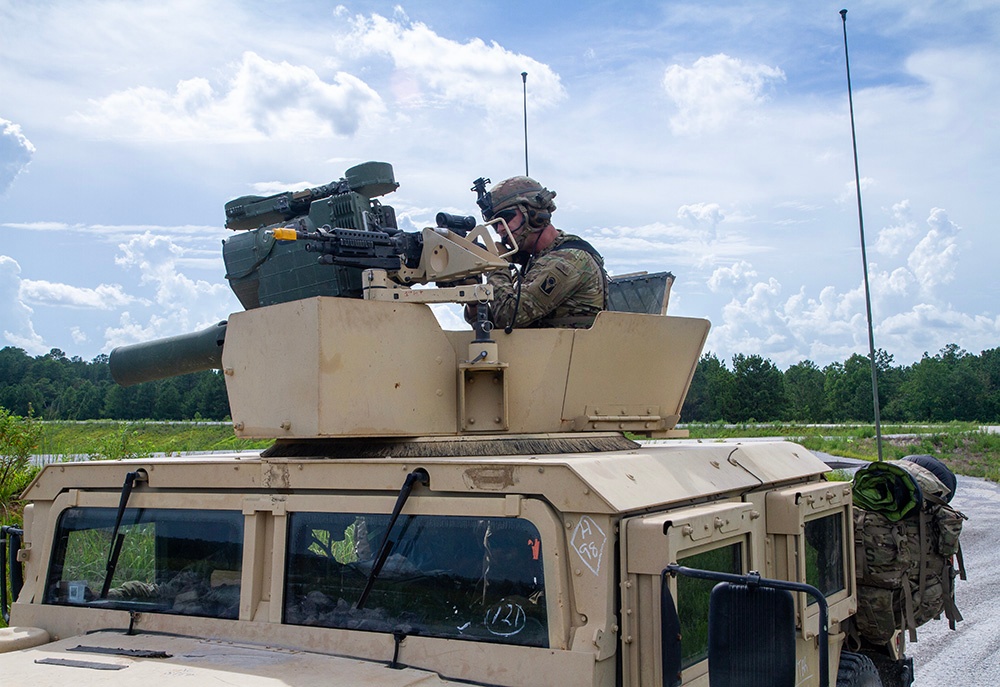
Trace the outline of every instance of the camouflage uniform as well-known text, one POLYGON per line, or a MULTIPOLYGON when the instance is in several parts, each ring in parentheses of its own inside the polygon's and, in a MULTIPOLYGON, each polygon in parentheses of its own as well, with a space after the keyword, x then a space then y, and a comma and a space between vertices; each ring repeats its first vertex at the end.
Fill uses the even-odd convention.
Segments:
POLYGON ((494 299, 490 306, 490 318, 496 327, 506 327, 511 324, 516 309, 516 318, 513 327, 590 327, 599 311, 605 309, 607 287, 602 258, 579 248, 559 248, 568 241, 581 241, 578 237, 559 231, 556 239, 548 248, 536 255, 526 268, 519 303, 516 285, 507 271, 496 272, 488 276, 488 283, 494 286, 494 299))

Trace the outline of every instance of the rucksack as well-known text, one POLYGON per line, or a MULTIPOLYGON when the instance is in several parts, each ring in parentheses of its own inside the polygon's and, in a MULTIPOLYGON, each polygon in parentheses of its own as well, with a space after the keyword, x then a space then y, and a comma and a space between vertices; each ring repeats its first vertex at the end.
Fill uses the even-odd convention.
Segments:
POLYGON ((967 578, 960 543, 961 528, 966 516, 948 505, 952 491, 931 471, 922 465, 905 460, 874 463, 855 473, 854 535, 858 600, 856 627, 861 636, 871 642, 881 644, 888 642, 896 630, 907 630, 911 642, 916 640, 916 629, 930 620, 945 615, 952 630, 962 617, 955 603, 955 580, 967 578))

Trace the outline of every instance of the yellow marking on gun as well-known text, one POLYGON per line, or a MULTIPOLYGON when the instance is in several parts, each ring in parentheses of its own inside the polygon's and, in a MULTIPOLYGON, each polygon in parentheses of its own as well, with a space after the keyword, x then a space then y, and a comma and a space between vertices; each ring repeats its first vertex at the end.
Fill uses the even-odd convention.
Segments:
POLYGON ((291 227, 284 227, 282 228, 275 228, 273 231, 273 235, 276 240, 284 240, 293 241, 297 239, 297 233, 295 229, 291 227))

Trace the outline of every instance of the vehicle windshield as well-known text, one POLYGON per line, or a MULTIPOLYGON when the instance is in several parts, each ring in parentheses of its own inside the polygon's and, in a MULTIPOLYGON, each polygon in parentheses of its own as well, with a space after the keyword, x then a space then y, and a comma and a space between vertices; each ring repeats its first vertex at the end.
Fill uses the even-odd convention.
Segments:
POLYGON ((528 519, 409 515, 400 518, 391 531, 389 553, 363 609, 356 608, 390 517, 386 514, 290 513, 284 611, 284 623, 378 631, 548 647, 548 636, 540 537, 537 529, 528 519))
POLYGON ((244 516, 239 512, 202 510, 126 509, 118 535, 122 539, 121 550, 106 598, 100 598, 117 510, 113 508, 70 508, 62 513, 57 531, 54 557, 47 584, 45 603, 111 607, 124 609, 236 619, 239 608, 244 516))

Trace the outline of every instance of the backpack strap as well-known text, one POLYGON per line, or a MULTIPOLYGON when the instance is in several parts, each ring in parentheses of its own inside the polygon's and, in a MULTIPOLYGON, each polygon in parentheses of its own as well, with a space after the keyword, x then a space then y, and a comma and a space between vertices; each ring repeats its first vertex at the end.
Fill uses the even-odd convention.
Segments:
POLYGON ((945 591, 944 597, 945 613, 948 620, 950 629, 955 630, 957 621, 963 620, 963 617, 958 608, 955 599, 955 580, 956 576, 963 580, 967 579, 963 553, 959 542, 957 551, 954 557, 954 561, 957 562, 957 570, 954 566, 951 557, 946 562, 946 567, 944 579, 948 585, 945 591))
POLYGON ((922 509, 917 513, 918 531, 918 544, 917 546, 919 558, 918 568, 919 572, 919 579, 917 591, 917 595, 922 604, 925 600, 925 593, 927 585, 927 576, 929 563, 928 550, 932 543, 928 540, 927 522, 931 515, 922 509))
POLYGON ((952 566, 950 562, 946 562, 945 567, 943 571, 942 582, 945 586, 943 596, 945 615, 948 621, 951 630, 955 630, 957 622, 964 619, 958 608, 955 599, 955 583, 956 571, 952 566))
POLYGON ((603 256, 588 242, 582 239, 569 239, 552 249, 557 250, 571 249, 580 250, 586 252, 594 257, 603 259, 603 256))
POLYGON ((608 305, 608 275, 603 265, 603 256, 588 242, 582 239, 576 238, 565 241, 552 250, 560 250, 571 249, 580 250, 589 254, 595 261, 600 269, 603 278, 602 282, 603 300, 603 309, 607 311, 608 305))
POLYGON ((913 596, 911 586, 911 581, 907 575, 902 581, 903 603, 903 628, 908 630, 909 637, 909 641, 916 642, 917 638, 916 632, 917 624, 915 618, 913 596))

